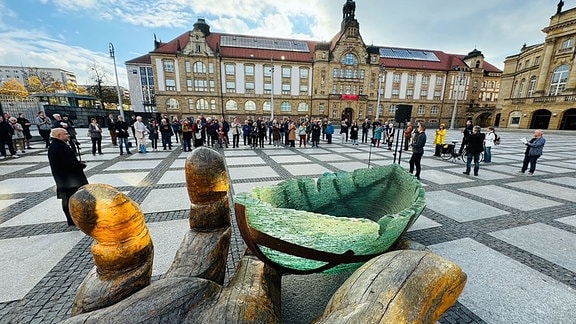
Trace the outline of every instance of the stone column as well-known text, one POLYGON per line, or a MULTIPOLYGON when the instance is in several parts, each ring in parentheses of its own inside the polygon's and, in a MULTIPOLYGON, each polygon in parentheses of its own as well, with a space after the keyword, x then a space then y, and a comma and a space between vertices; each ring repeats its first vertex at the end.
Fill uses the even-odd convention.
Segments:
POLYGON ((542 60, 540 66, 539 74, 536 87, 536 91, 534 92, 535 96, 543 96, 547 95, 547 91, 546 87, 547 81, 547 77, 550 69, 551 63, 552 58, 554 50, 555 38, 548 38, 545 42, 542 60))

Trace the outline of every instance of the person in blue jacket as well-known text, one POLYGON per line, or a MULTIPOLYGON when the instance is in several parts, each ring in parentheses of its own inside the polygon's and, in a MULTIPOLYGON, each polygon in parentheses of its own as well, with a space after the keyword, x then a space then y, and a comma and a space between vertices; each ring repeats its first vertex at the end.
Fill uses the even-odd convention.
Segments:
POLYGON ((334 133, 334 127, 331 122, 332 121, 327 121, 327 123, 326 127, 325 132, 327 143, 327 144, 331 144, 332 142, 332 136, 334 133))
POLYGON ((524 174, 530 164, 530 167, 528 171, 528 175, 532 176, 535 170, 536 166, 537 159, 542 155, 544 146, 546 141, 543 137, 543 132, 540 128, 534 131, 534 137, 529 141, 525 143, 526 147, 525 156, 523 162, 522 168, 519 174, 524 174))

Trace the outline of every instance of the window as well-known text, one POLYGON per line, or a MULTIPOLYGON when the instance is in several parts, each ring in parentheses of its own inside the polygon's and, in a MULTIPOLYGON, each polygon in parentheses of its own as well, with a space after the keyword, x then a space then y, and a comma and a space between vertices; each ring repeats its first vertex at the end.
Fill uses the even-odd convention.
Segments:
POLYGON ((540 60, 540 56, 539 56, 535 58, 534 61, 534 66, 540 65, 539 64, 540 60))
POLYGON ((511 117, 510 122, 510 124, 514 125, 518 125, 520 122, 520 117, 511 117))
POLYGON ((561 46, 561 49, 570 49, 572 48, 574 43, 574 39, 573 38, 569 38, 565 40, 564 40, 561 46))
POLYGON ((336 68, 334 68, 333 71, 333 77, 336 78, 338 77, 339 70, 336 68))
POLYGON ((436 86, 442 86, 443 84, 443 77, 441 76, 437 76, 436 79, 436 83, 435 81, 436 86))
POLYGON ((393 83, 400 83, 401 75, 398 73, 394 73, 393 76, 393 83))
POLYGON ((195 106, 194 105, 194 100, 192 99, 188 99, 188 107, 189 111, 193 111, 195 106))
POLYGON ((193 91, 193 83, 191 79, 187 79, 186 81, 187 85, 187 91, 193 91))
POLYGON ((254 65, 249 64, 245 64, 247 65, 244 65, 245 73, 246 76, 254 76, 254 65))
POLYGON ((320 103, 319 106, 319 113, 322 114, 323 114, 325 109, 325 105, 324 103, 320 103))
POLYGON ((282 94, 288 95, 290 94, 290 90, 291 90, 290 84, 286 83, 283 83, 282 86, 282 94))
POLYGON ((255 86, 254 82, 247 82, 246 81, 245 86, 246 93, 254 93, 255 86))
POLYGON ((427 75, 423 75, 425 76, 422 76, 422 84, 429 84, 429 79, 431 78, 427 75))
POLYGON ((291 68, 288 66, 283 66, 282 69, 282 77, 285 78, 290 78, 291 74, 291 68))
POLYGON ((270 77, 271 75, 272 77, 272 66, 264 66, 264 76, 270 77))
POLYGON ((345 77, 348 78, 352 78, 352 70, 350 69, 346 69, 345 72, 345 77))
POLYGON ((307 94, 308 92, 308 85, 306 84, 301 84, 300 87, 300 94, 303 95, 307 94))
POLYGON ((434 93, 434 100, 440 100, 441 96, 441 91, 439 90, 435 90, 434 93))
POLYGON ((344 55, 341 60, 341 64, 346 65, 354 65, 354 66, 358 65, 358 61, 357 57, 353 54, 352 53, 348 53, 344 55))
POLYGON ((228 75, 234 75, 235 73, 235 65, 233 64, 225 64, 225 74, 228 75))
POLYGON ((420 115, 424 115, 425 113, 425 106, 423 105, 419 105, 417 110, 417 114, 420 115))
POLYGON ((284 112, 291 112, 291 108, 292 106, 290 102, 285 101, 281 103, 281 111, 284 112))
POLYGON ((166 105, 167 103, 167 109, 170 110, 178 110, 179 108, 179 104, 177 100, 173 98, 169 98, 171 99, 168 99, 166 105))
POLYGON ((533 96, 535 90, 536 82, 536 76, 532 76, 530 79, 529 84, 528 95, 529 97, 533 96))
POLYGON ((263 109, 264 111, 268 111, 272 110, 270 108, 270 101, 265 101, 263 105, 263 109))
POLYGON ((235 82, 233 81, 227 81, 226 84, 226 92, 231 93, 235 93, 236 91, 235 82))
POLYGON ((208 102, 204 99, 199 99, 196 104, 196 109, 199 110, 208 110, 208 102))
POLYGON ((214 74, 214 65, 213 63, 209 63, 208 66, 208 70, 210 74, 214 74))
POLYGON ((254 101, 253 101, 250 100, 245 103, 245 110, 248 111, 255 111, 256 109, 256 105, 254 101))
POLYGON ((172 60, 164 60, 163 63, 163 67, 165 72, 174 72, 174 61, 172 60))
POLYGON ((390 105, 389 110, 389 114, 394 114, 396 113, 396 109, 397 109, 396 105, 392 104, 394 105, 390 105))
POLYGON ((300 77, 301 79, 305 79, 309 78, 309 69, 307 68, 300 68, 300 77))
POLYGON ((211 92, 215 92, 215 81, 213 80, 209 80, 210 93, 211 92))
POLYGON ((365 77, 365 70, 361 69, 360 72, 360 79, 364 79, 365 77))
POLYGON ((200 92, 205 92, 208 90, 207 87, 207 80, 195 79, 195 91, 200 92))
POLYGON ((186 61, 185 64, 185 71, 186 73, 190 73, 191 71, 191 63, 188 61, 186 61))
POLYGON ((271 92, 272 87, 271 83, 264 83, 264 93, 266 94, 270 94, 271 92))
POLYGON ((552 77, 552 82, 551 80, 549 95, 554 96, 561 94, 565 87, 568 77, 569 69, 569 65, 563 65, 554 70, 552 77))
POLYGON ((420 92, 420 98, 425 99, 427 98, 428 94, 428 90, 424 89, 423 88, 420 92))
POLYGON ((206 68, 204 64, 205 63, 199 62, 195 62, 193 68, 194 73, 206 73, 206 68))
POLYGON ((308 112, 309 108, 308 110, 308 104, 303 102, 302 102, 298 104, 298 112, 308 112))
POLYGON ((392 98, 398 98, 399 96, 399 90, 398 88, 394 88, 393 90, 392 88, 392 98))
POLYGON ((166 91, 176 91, 176 83, 174 79, 166 79, 165 84, 166 82, 166 91))
POLYGON ((432 115, 437 115, 438 113, 438 107, 435 105, 434 104, 431 108, 430 113, 432 115))
POLYGON ((226 110, 238 110, 238 105, 236 101, 232 100, 228 100, 226 103, 226 110))
POLYGON ((518 97, 521 98, 524 96, 524 89, 525 87, 526 79, 522 79, 518 88, 518 97))
POLYGON ((216 101, 215 99, 211 99, 210 102, 210 107, 212 111, 216 110, 216 101))
POLYGON ((407 89, 406 92, 406 97, 410 99, 413 98, 413 91, 414 93, 413 89, 407 89))
POLYGON ((408 77, 408 84, 414 84, 415 80, 415 75, 413 74, 409 74, 408 77))

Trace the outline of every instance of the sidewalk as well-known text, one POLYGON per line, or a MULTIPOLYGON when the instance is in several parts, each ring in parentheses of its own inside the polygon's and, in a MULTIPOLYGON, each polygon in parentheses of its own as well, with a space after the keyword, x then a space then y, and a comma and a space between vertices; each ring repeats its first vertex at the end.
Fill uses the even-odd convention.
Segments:
MULTIPOLYGON (((464 163, 445 161, 433 157, 433 130, 427 130, 428 138, 421 177, 426 189, 427 207, 407 236, 460 265, 468 275, 468 283, 457 304, 442 318, 441 323, 575 323, 576 293, 576 151, 576 133, 567 134, 545 133, 547 142, 533 177, 517 176, 525 149, 518 139, 531 136, 531 131, 498 131, 502 138, 502 145, 493 148, 493 164, 482 164, 478 177, 464 176, 464 163)), ((93 265, 90 249, 91 239, 76 229, 68 227, 55 192, 44 146, 39 142, 19 158, 0 160, 0 278, 0 323, 54 323, 70 317, 70 309, 77 288, 93 265)), ((185 187, 184 162, 187 154, 179 149, 120 156, 107 137, 103 139, 103 155, 92 156, 85 129, 79 129, 82 155, 89 163, 86 172, 90 183, 108 183, 127 193, 144 210, 155 248, 153 276, 157 278, 167 270, 188 227, 187 217, 190 204, 185 187)), ((317 177, 325 172, 348 171, 373 165, 393 164, 393 151, 361 145, 341 144, 337 133, 331 145, 320 142, 320 148, 274 148, 270 146, 255 150, 245 147, 223 150, 235 193, 251 190, 255 186, 272 185, 291 177, 317 177)), ((283 281, 283 315, 286 323, 308 323, 322 312, 326 299, 342 280, 344 276, 313 275, 309 276, 284 276, 283 281)), ((231 274, 245 246, 235 229, 227 270, 231 274)), ((461 140, 459 131, 449 131, 446 141, 461 140)), ((401 165, 406 167, 411 152, 402 152, 401 165)))

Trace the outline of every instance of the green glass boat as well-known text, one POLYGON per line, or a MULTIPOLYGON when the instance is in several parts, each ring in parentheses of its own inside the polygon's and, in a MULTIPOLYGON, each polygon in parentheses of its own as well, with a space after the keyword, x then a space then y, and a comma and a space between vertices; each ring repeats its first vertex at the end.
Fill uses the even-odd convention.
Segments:
POLYGON ((317 180, 310 178, 299 178, 286 180, 274 186, 254 188, 251 192, 238 194, 234 197, 236 218, 242 236, 250 250, 264 262, 283 272, 302 274, 321 272, 339 272, 355 269, 368 260, 391 249, 403 233, 414 223, 425 207, 425 192, 420 182, 403 168, 396 164, 356 170, 352 172, 326 173, 317 180))

